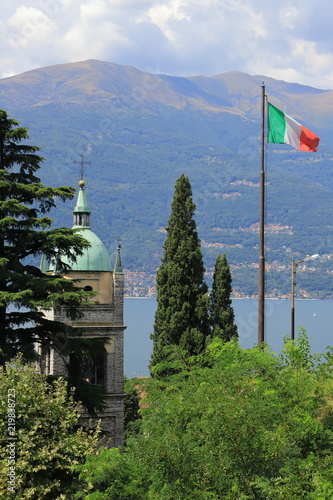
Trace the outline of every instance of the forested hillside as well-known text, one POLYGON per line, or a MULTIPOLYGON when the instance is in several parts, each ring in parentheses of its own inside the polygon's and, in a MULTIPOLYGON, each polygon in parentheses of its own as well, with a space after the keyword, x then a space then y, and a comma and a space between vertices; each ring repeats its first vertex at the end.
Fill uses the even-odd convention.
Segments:
MULTIPOLYGON (((333 178, 331 166, 333 153, 330 138, 333 128, 332 108, 333 92, 236 72, 222 74, 211 78, 200 76, 184 78, 144 73, 130 67, 92 60, 84 62, 43 68, 0 81, 0 106, 29 129, 31 143, 41 145, 45 162, 41 174, 44 183, 55 186, 61 184, 76 185, 80 167, 74 164, 82 153, 91 164, 84 169, 94 231, 103 238, 111 254, 115 253, 117 236, 122 239, 124 265, 127 269, 154 272, 159 265, 174 183, 182 172, 189 177, 197 209, 195 215, 202 244, 206 269, 211 269, 217 254, 226 252, 233 274, 233 288, 237 293, 256 294, 257 278, 258 244, 260 145, 260 113, 261 85, 264 80, 268 99, 321 137, 318 153, 302 153, 282 145, 268 145, 266 154, 267 176, 267 261, 269 269, 267 285, 268 293, 279 294, 288 293, 291 258, 301 259, 307 254, 319 253, 323 258, 313 263, 310 273, 300 271, 299 288, 315 296, 330 296, 333 246, 333 225, 331 219, 333 178)), ((59 205, 53 215, 56 225, 72 225, 71 204, 59 205)))

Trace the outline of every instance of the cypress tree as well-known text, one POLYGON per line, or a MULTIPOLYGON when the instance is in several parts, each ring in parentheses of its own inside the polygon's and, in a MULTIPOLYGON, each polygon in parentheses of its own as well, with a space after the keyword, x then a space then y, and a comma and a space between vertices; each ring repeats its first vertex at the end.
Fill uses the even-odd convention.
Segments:
POLYGON ((69 314, 73 319, 78 313, 78 308, 89 295, 74 285, 71 280, 65 279, 60 275, 51 276, 42 273, 34 263, 42 254, 51 259, 59 259, 63 256, 74 258, 89 244, 71 229, 62 228, 50 229, 53 220, 46 215, 55 205, 56 198, 63 201, 73 198, 76 189, 69 187, 45 187, 35 175, 44 159, 37 154, 40 148, 20 143, 28 137, 27 129, 18 126, 19 122, 9 118, 5 111, 0 110, 0 363, 3 364, 21 352, 25 360, 34 359, 36 342, 46 345, 51 343, 55 347, 66 344, 66 338, 70 328, 65 324, 49 320, 42 314, 41 309, 54 308, 66 306, 69 314))
POLYGON ((232 306, 232 302, 230 297, 232 292, 232 279, 229 265, 227 261, 226 254, 217 256, 215 263, 211 299, 211 308, 210 312, 213 337, 219 337, 226 341, 238 338, 237 326, 234 322, 234 311, 232 306))
POLYGON ((193 218, 195 209, 195 205, 192 199, 192 192, 189 180, 183 173, 176 181, 174 196, 171 207, 171 213, 168 223, 166 240, 163 246, 164 250, 161 265, 157 273, 157 308, 155 316, 154 331, 151 337, 153 341, 153 350, 150 367, 167 360, 166 347, 171 346, 177 346, 191 356, 201 354, 204 350, 209 329, 207 287, 204 281, 204 269, 199 237, 196 228, 196 224, 193 218))

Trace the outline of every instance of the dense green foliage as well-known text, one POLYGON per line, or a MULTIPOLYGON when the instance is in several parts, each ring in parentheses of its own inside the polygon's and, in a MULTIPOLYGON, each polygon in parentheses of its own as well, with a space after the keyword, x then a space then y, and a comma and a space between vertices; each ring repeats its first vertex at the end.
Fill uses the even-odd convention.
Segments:
POLYGON ((226 254, 221 255, 216 258, 214 269, 212 291, 210 299, 210 317, 213 337, 219 337, 225 341, 238 338, 237 327, 234 320, 235 320, 234 312, 231 299, 232 287, 232 279, 229 265, 227 261, 226 254))
POLYGON ((4 498, 22 499, 65 499, 73 497, 78 488, 77 476, 72 469, 73 464, 83 463, 88 453, 93 453, 97 445, 98 431, 90 431, 78 428, 79 408, 67 391, 67 385, 63 379, 58 379, 51 385, 46 381, 46 377, 37 373, 34 366, 23 365, 21 357, 0 368, 0 434, 1 438, 0 451, 0 496, 4 498))
POLYGON ((304 332, 299 332, 298 342, 286 340, 281 356, 276 356, 266 347, 260 346, 244 351, 233 341, 225 343, 217 338, 209 345, 207 354, 211 360, 211 367, 201 368, 189 360, 181 373, 163 381, 148 379, 144 385, 146 395, 140 434, 130 438, 125 453, 121 454, 116 450, 105 450, 96 458, 90 457, 86 463, 78 468, 85 485, 76 497, 94 500, 204 500, 251 500, 330 500, 333 495, 332 477, 333 469, 333 409, 332 398, 333 376, 333 359, 330 350, 324 358, 312 355, 304 332))
POLYGON ((0 335, 1 363, 21 352, 27 360, 33 356, 35 341, 45 346, 51 342, 58 348, 57 338, 62 340, 68 333, 68 327, 58 322, 48 320, 39 309, 52 307, 67 306, 70 317, 74 318, 80 305, 90 295, 77 288, 70 280, 64 279, 59 275, 49 276, 42 273, 39 268, 28 263, 29 258, 44 255, 48 258, 58 259, 62 256, 74 256, 81 253, 87 244, 83 238, 68 229, 50 229, 52 221, 46 214, 55 206, 55 199, 64 201, 73 198, 74 189, 67 187, 53 188, 42 185, 36 174, 43 159, 37 155, 38 147, 21 144, 28 136, 25 128, 19 127, 16 120, 9 119, 5 111, 0 111, 0 318, 1 330, 0 335))
POLYGON ((183 173, 176 181, 174 196, 171 207, 171 213, 167 229, 167 235, 164 245, 164 253, 161 265, 157 273, 157 309, 155 315, 154 331, 151 337, 153 341, 153 351, 150 365, 152 373, 157 375, 164 371, 163 362, 169 357, 166 350, 167 346, 178 346, 190 355, 197 355, 203 353, 209 331, 207 286, 204 282, 204 268, 201 250, 195 222, 193 217, 195 208, 192 198, 192 192, 190 182, 183 173))
POLYGON ((130 435, 132 433, 137 431, 138 425, 141 418, 140 409, 140 396, 138 386, 138 380, 129 380, 125 377, 124 389, 125 393, 124 404, 124 421, 125 437, 130 435))

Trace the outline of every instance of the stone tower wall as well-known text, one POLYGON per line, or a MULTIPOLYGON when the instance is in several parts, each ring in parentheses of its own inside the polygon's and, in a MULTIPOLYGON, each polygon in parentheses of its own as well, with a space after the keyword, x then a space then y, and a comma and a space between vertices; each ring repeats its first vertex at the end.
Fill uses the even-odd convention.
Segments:
MULTIPOLYGON (((82 331, 82 336, 86 338, 104 337, 110 340, 105 346, 106 351, 104 365, 104 387, 106 391, 106 408, 104 412, 99 414, 97 418, 101 420, 102 429, 111 439, 111 446, 119 447, 123 445, 124 435, 124 333, 125 327, 123 323, 124 293, 124 276, 120 274, 113 278, 110 284, 112 291, 111 295, 103 294, 110 297, 109 303, 95 303, 82 310, 82 317, 71 322, 66 313, 66 308, 62 308, 56 311, 52 310, 43 311, 44 315, 51 320, 66 323, 82 331)), ((61 346, 65 346, 67 340, 59 337, 55 342, 59 341, 60 353, 50 347, 44 348, 43 352, 38 352, 41 356, 40 367, 42 373, 53 375, 57 374, 67 376, 66 364, 69 360, 61 355, 61 346)), ((82 414, 82 421, 90 419, 83 409, 82 414)), ((104 284, 107 278, 103 277, 104 284)), ((87 272, 84 277, 87 279, 87 272)), ((71 277, 74 273, 72 270, 71 277)))
POLYGON ((114 320, 115 324, 123 324, 124 318, 123 319, 124 307, 124 274, 114 274, 113 284, 114 296, 114 320))

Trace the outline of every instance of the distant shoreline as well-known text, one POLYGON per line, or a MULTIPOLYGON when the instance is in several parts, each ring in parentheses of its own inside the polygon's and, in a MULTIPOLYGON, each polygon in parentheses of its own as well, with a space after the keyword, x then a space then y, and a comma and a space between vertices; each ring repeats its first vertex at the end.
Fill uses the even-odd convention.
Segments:
POLYGON ((155 299, 158 297, 154 296, 124 296, 125 299, 155 299))
MULTIPOLYGON (((323 298, 297 298, 296 296, 295 300, 300 301, 305 301, 324 300, 333 300, 333 297, 323 298)), ((155 299, 156 301, 157 297, 155 296, 124 296, 125 299, 155 299)), ((254 296, 252 297, 231 297, 231 300, 258 300, 258 297, 254 296)), ((270 297, 266 297, 265 300, 283 300, 290 301, 291 299, 292 298, 270 297)))

